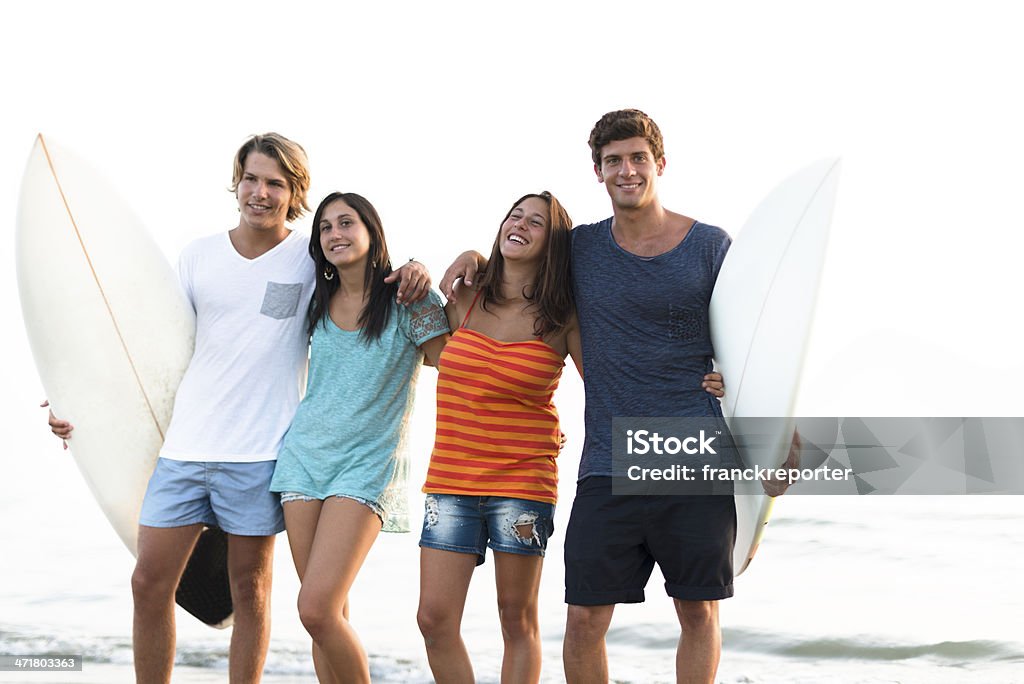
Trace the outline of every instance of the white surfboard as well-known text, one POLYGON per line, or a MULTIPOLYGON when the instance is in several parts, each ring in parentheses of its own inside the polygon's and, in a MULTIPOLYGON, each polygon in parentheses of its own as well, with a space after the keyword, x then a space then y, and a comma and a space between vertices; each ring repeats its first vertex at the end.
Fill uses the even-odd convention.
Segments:
POLYGON ((176 390, 192 355, 196 317, 182 294, 175 273, 139 219, 98 173, 80 158, 41 135, 37 137, 23 176, 16 226, 16 265, 22 309, 31 349, 54 414, 76 426, 69 447, 94 497, 124 544, 135 555, 141 503, 169 422, 176 390))
MULTIPOLYGON (((792 417, 819 284, 838 183, 839 159, 828 159, 810 165, 779 185, 754 211, 737 236, 722 265, 711 300, 710 317, 716 363, 727 385, 723 406, 727 418, 762 417, 786 419, 773 421, 766 448, 744 452, 746 466, 776 467, 786 460, 794 426, 792 417)), ((734 551, 734 568, 737 575, 747 568, 757 549, 769 518, 774 500, 764 494, 760 482, 736 483, 737 539, 734 551)))

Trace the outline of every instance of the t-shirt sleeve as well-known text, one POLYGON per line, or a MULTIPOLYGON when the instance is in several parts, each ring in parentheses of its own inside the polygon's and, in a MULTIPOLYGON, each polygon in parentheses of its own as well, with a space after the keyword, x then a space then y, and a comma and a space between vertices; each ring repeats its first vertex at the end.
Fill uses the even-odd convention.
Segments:
POLYGON ((722 230, 721 240, 717 246, 712 273, 712 281, 716 282, 721 268, 732 241, 730 236, 722 230))
POLYGON ((177 264, 177 269, 180 288, 186 299, 195 313, 196 308, 192 281, 194 258, 187 249, 180 254, 177 264))
POLYGON ((442 300, 440 294, 431 289, 425 298, 406 307, 407 334, 409 338, 416 346, 420 346, 427 341, 450 331, 442 300))

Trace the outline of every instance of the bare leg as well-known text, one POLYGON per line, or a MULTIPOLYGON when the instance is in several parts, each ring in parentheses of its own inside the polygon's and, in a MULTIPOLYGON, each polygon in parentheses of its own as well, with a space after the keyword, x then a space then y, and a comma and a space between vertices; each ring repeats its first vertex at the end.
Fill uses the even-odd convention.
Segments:
MULTIPOLYGON (((304 577, 323 502, 318 500, 308 501, 297 500, 283 505, 287 534, 293 560, 300 583, 304 577)), ((340 680, 334 675, 326 658, 314 641, 312 647, 312 657, 318 681, 324 684, 336 683, 340 684, 340 680)), ((343 616, 348 619, 348 605, 346 601, 343 611, 343 616)))
MULTIPOLYGON (((300 619, 321 652, 334 677, 347 683, 370 682, 367 656, 356 634, 345 616, 348 592, 381 527, 380 519, 365 505, 349 499, 333 497, 323 502, 303 574, 298 603, 300 619)), ((287 525, 289 517, 288 509, 303 502, 293 502, 285 505, 287 525)))
POLYGON ((421 547, 420 564, 420 595, 417 619, 424 641, 430 666, 437 684, 471 684, 475 681, 470 659, 460 633, 460 627, 469 586, 476 563, 476 555, 421 547))
POLYGON ((228 534, 228 566, 234 615, 234 625, 230 644, 229 667, 229 681, 233 684, 254 684, 260 681, 266 657, 270 634, 270 600, 272 580, 274 536, 242 536, 228 534))
POLYGON ((687 601, 673 599, 681 629, 681 635, 677 649, 676 660, 677 684, 713 684, 719 663, 721 648, 721 638, 718 605, 718 601, 687 601))
POLYGON ((539 629, 538 597, 543 560, 541 556, 494 552, 498 607, 504 642, 504 653, 501 677, 502 684, 538 682, 540 678, 542 654, 539 629))
POLYGON ((165 684, 170 682, 175 650, 175 592, 189 556, 203 527, 198 524, 183 527, 163 528, 140 526, 138 541, 138 558, 131 582, 134 602, 133 631, 133 649, 136 678, 138 682, 165 684))
POLYGON ((608 668, 605 636, 609 628, 615 605, 588 606, 568 605, 566 632, 563 644, 563 658, 566 680, 570 684, 592 684, 608 681, 608 668))

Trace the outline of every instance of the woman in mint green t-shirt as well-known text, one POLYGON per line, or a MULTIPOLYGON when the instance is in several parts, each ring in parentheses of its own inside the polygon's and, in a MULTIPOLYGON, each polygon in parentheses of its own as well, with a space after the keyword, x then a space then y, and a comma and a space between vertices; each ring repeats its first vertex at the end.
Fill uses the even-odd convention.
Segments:
POLYGON ((376 210, 365 198, 353 193, 332 193, 321 202, 314 216, 310 253, 316 265, 317 280, 309 312, 311 347, 308 387, 280 451, 271 490, 281 492, 288 538, 301 585, 298 602, 300 618, 313 639, 313 660, 320 681, 370 682, 367 655, 347 619, 347 593, 379 531, 408 531, 405 433, 417 372, 425 354, 435 365, 450 331, 439 295, 431 291, 423 301, 407 306, 395 303, 397 284, 383 282, 392 270, 382 226, 376 210))

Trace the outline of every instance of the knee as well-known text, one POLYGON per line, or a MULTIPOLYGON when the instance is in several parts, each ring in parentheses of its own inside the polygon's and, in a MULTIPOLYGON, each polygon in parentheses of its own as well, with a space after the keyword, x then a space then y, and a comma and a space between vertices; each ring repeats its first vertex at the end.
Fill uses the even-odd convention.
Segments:
POLYGON ((268 608, 269 604, 271 583, 272 583, 270 568, 259 568, 245 571, 231 577, 231 590, 232 600, 236 611, 260 611, 268 608))
POLYGON ((440 640, 457 638, 459 633, 459 620, 457 615, 441 606, 421 604, 417 612, 417 622, 420 632, 424 639, 425 644, 429 647, 440 640))
POLYGON ((674 601, 680 626, 684 634, 692 632, 699 632, 718 629, 718 605, 716 601, 683 601, 678 599, 674 601))
POLYGON ((603 607, 569 605, 568 609, 565 639, 567 646, 582 646, 602 641, 606 634, 610 619, 610 613, 607 617, 604 610, 598 610, 603 607))
POLYGON ((505 601, 499 600, 498 609, 503 637, 507 640, 513 641, 536 637, 539 633, 538 617, 535 603, 525 603, 518 601, 505 601))
POLYGON ((298 601, 298 611, 300 620, 306 630, 315 642, 320 643, 336 622, 342 618, 332 608, 330 602, 317 596, 304 594, 300 589, 298 601))
POLYGON ((163 604, 172 600, 177 586, 177 578, 169 576, 156 569, 147 567, 141 564, 137 564, 131 578, 131 585, 134 602, 137 607, 144 607, 163 604))

